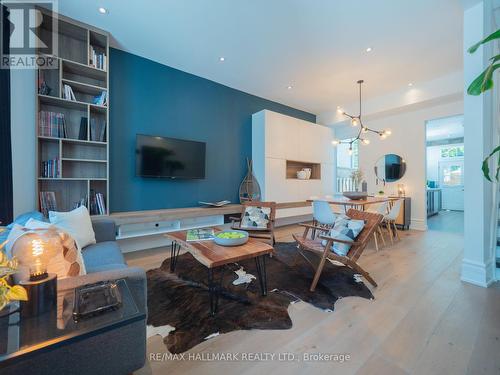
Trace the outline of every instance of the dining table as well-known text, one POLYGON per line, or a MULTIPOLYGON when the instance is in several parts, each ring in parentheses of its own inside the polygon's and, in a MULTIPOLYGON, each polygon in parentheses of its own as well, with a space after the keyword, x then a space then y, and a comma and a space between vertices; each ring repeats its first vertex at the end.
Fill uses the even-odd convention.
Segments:
MULTIPOLYGON (((354 200, 346 197, 342 195, 337 195, 329 197, 322 199, 332 205, 336 205, 343 206, 345 211, 351 208, 357 209, 363 211, 366 209, 366 206, 383 203, 384 202, 392 202, 402 198, 395 196, 367 196, 366 198, 354 200)), ((309 199, 306 201, 312 203, 315 199, 309 199)))

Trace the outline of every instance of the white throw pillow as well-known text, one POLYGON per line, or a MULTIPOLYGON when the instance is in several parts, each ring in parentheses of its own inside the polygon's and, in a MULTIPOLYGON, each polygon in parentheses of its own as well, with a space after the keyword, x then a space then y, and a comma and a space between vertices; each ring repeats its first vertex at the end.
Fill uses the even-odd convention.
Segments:
POLYGON ((91 219, 88 211, 85 206, 81 206, 69 212, 61 212, 49 211, 49 217, 50 223, 65 231, 76 241, 77 245, 80 250, 89 245, 96 243, 95 237, 95 233, 93 229, 91 219))

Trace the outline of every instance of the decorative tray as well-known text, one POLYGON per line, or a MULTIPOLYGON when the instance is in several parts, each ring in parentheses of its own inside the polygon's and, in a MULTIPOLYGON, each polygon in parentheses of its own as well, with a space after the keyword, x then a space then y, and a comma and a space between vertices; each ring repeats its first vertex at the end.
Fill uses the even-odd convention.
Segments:
POLYGON ((106 311, 119 308, 122 304, 122 297, 117 284, 122 280, 116 281, 105 281, 82 286, 75 289, 75 295, 73 313, 73 318, 75 321, 102 313, 106 311))

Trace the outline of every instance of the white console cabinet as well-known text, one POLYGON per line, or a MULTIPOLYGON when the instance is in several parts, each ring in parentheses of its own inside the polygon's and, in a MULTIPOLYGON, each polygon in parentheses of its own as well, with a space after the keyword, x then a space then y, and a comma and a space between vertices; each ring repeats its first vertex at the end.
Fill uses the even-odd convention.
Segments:
MULTIPOLYGON (((252 156, 254 173, 261 187, 262 199, 266 201, 274 201, 278 203, 303 202, 309 199, 319 198, 334 194, 334 154, 335 150, 331 143, 333 136, 331 129, 327 127, 270 111, 264 110, 252 115, 252 156), (301 180, 296 177, 296 171, 303 167, 311 168, 313 172, 311 179, 301 180)), ((287 223, 286 218, 310 216, 312 212, 311 206, 282 209, 277 211, 278 223, 287 223)))

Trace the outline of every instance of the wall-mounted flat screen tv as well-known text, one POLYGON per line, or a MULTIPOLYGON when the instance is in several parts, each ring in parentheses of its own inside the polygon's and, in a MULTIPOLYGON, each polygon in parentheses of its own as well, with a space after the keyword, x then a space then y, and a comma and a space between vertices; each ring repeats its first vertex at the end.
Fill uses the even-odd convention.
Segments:
POLYGON ((167 178, 176 179, 205 179, 205 164, 206 144, 203 142, 137 134, 136 139, 136 175, 143 177, 167 178))

